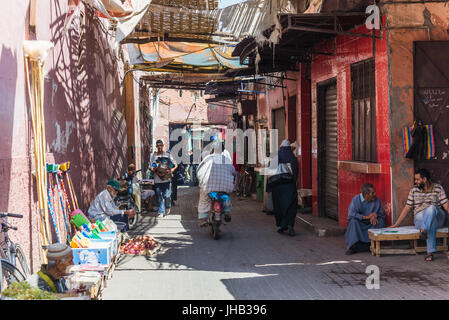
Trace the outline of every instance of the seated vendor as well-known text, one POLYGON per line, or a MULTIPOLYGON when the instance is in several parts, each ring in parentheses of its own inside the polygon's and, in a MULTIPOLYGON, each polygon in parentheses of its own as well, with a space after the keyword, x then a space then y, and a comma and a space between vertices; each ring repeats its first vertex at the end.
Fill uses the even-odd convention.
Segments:
POLYGON ((433 254, 436 250, 436 235, 437 229, 443 227, 446 217, 445 209, 449 213, 449 201, 443 188, 440 184, 432 182, 429 171, 424 168, 415 170, 414 179, 414 187, 410 190, 406 204, 396 222, 390 227, 398 227, 409 213, 412 212, 414 217, 414 223, 415 227, 420 229, 421 233, 421 238, 427 242, 427 254, 424 261, 432 261, 434 258, 433 254))
POLYGON ((117 208, 113 199, 117 196, 118 192, 122 190, 118 181, 110 179, 106 186, 106 189, 99 193, 96 197, 91 205, 88 210, 88 218, 94 221, 99 220, 103 221, 108 216, 112 221, 117 222, 121 222, 126 225, 120 231, 124 232, 129 229, 128 218, 132 218, 135 216, 135 212, 133 209, 127 210, 121 210, 117 208))
POLYGON ((40 271, 28 277, 26 280, 30 285, 39 289, 54 293, 66 293, 68 290, 64 276, 68 275, 67 272, 67 268, 73 264, 73 257, 72 250, 68 245, 60 243, 57 243, 48 245, 47 257, 48 261, 47 265, 42 265, 40 271))
POLYGON ((368 230, 372 228, 383 228, 385 216, 379 199, 376 195, 374 186, 370 183, 366 183, 362 185, 361 193, 357 195, 353 198, 348 210, 348 223, 345 236, 346 242, 346 254, 349 255, 358 252, 369 251, 370 240, 368 234, 368 230))

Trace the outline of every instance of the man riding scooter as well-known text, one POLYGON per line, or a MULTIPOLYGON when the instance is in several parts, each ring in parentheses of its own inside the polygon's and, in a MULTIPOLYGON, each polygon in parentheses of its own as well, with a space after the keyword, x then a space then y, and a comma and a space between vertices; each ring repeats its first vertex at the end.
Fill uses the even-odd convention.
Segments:
MULTIPOLYGON (((213 153, 205 157, 198 167, 197 174, 200 190, 200 194, 198 208, 198 217, 200 220, 200 226, 207 226, 211 203, 209 193, 214 192, 218 193, 221 192, 229 194, 234 190, 234 181, 235 171, 231 159, 222 152, 222 143, 216 140, 213 144, 213 153)), ((223 203, 223 209, 226 223, 231 221, 230 211, 231 207, 231 203, 229 195, 223 203)))

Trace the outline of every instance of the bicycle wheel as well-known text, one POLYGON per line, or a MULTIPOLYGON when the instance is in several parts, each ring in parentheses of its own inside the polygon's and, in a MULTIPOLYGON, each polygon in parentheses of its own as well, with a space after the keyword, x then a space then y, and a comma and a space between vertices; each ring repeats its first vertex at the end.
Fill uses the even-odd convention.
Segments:
POLYGON ((24 275, 20 272, 20 270, 15 267, 7 261, 3 260, 1 260, 1 270, 0 292, 1 292, 8 287, 11 283, 24 281, 26 279, 24 275))
POLYGON ((0 258, 3 259, 8 260, 8 257, 6 253, 4 248, 0 245, 0 258))
POLYGON ((29 266, 27 262, 26 256, 23 250, 20 246, 19 244, 15 244, 16 260, 15 265, 22 273, 25 277, 28 277, 30 275, 30 271, 29 266))
POLYGON ((140 213, 136 204, 133 204, 133 208, 135 211, 135 215, 134 217, 129 219, 129 228, 130 230, 135 229, 138 223, 140 217, 140 213))
MULTIPOLYGON (((139 212, 136 204, 133 204, 133 208, 135 211, 135 215, 132 219, 128 219, 128 226, 129 230, 135 229, 137 225, 139 218, 139 212)), ((118 205, 118 209, 123 210, 128 210, 128 202, 122 202, 122 203, 118 205)))

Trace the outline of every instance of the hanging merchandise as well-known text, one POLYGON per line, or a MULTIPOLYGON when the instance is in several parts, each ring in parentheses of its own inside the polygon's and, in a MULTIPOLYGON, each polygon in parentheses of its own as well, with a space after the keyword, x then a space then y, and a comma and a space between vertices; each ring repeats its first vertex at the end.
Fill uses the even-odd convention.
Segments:
MULTIPOLYGON (((63 193, 63 197, 65 201, 66 206, 65 211, 67 214, 68 217, 71 212, 72 212, 68 197, 64 184, 64 182, 61 170, 60 170, 55 174, 58 176, 62 189, 63 193)), ((72 232, 70 229, 70 234, 72 234, 72 232)))
POLYGON ((435 156, 435 146, 433 130, 433 125, 423 125, 421 121, 414 121, 413 125, 409 127, 402 128, 402 133, 404 152, 404 157, 415 160, 430 159, 435 156))
POLYGON ((67 235, 67 239, 70 244, 71 239, 70 234, 70 228, 67 222, 66 214, 67 215, 68 215, 67 208, 65 208, 63 198, 62 187, 60 186, 60 182, 58 178, 57 172, 59 171, 59 165, 55 164, 53 168, 54 170, 53 172, 56 183, 55 184, 56 188, 59 198, 65 225, 66 227, 67 235))
POLYGON ((23 43, 25 71, 29 98, 34 140, 35 173, 40 217, 41 243, 43 251, 42 258, 47 264, 46 249, 49 244, 48 230, 50 230, 48 206, 48 199, 46 199, 47 189, 46 148, 44 110, 44 63, 49 51, 53 46, 52 42, 33 40, 28 40, 23 43))
POLYGON ((72 200, 72 205, 73 203, 74 210, 79 209, 79 208, 75 191, 74 189, 72 180, 70 174, 70 162, 67 162, 62 165, 62 171, 66 173, 65 174, 69 188, 72 200))
POLYGON ((59 227, 56 220, 56 214, 54 204, 54 200, 52 195, 53 185, 52 173, 53 169, 53 165, 49 164, 47 164, 48 180, 48 186, 47 190, 48 196, 48 205, 50 214, 52 219, 53 225, 57 240, 58 243, 62 243, 61 238, 59 230, 59 227))

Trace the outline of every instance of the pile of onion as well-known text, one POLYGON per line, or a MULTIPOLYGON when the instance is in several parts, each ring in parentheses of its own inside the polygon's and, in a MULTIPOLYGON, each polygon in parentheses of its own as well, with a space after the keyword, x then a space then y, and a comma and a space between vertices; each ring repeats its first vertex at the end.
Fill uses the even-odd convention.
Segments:
POLYGON ((151 255, 152 250, 157 247, 158 243, 156 240, 149 235, 145 235, 143 236, 138 236, 132 239, 130 239, 124 244, 120 245, 120 251, 125 254, 144 255, 151 255))

